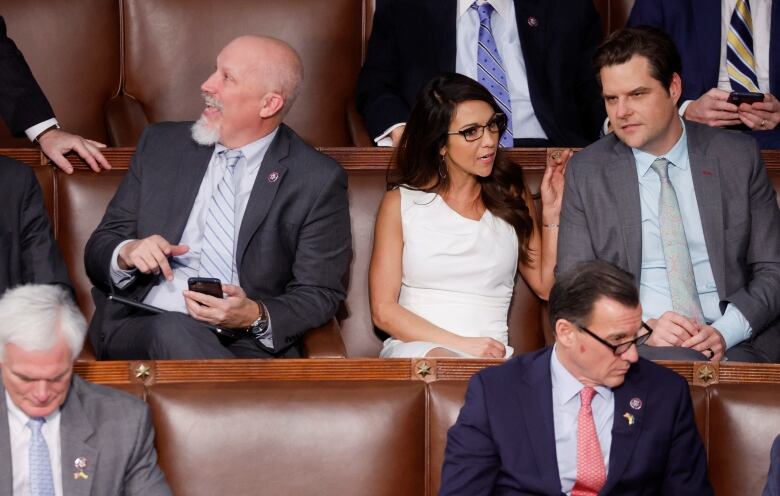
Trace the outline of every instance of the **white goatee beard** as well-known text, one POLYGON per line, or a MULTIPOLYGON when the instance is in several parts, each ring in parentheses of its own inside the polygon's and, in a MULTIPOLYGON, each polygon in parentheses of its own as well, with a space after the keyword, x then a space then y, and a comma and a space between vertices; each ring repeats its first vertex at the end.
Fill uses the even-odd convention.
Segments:
POLYGON ((217 129, 210 127, 205 117, 201 115, 199 119, 192 125, 191 134, 193 140, 200 145, 205 146, 212 146, 219 142, 220 136, 219 128, 217 129))

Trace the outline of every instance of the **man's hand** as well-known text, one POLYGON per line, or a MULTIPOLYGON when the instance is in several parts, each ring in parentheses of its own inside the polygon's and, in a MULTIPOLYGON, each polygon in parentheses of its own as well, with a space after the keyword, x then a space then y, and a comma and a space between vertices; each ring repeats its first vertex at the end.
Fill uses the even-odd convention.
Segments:
POLYGON ((258 303, 248 298, 243 290, 238 286, 223 283, 222 289, 227 297, 221 299, 201 293, 187 290, 183 292, 186 306, 190 315, 195 319, 214 326, 234 329, 247 328, 260 316, 260 309, 258 303))
POLYGON ((721 360, 725 352, 726 348, 725 340, 717 329, 709 325, 702 325, 696 335, 688 339, 682 343, 683 347, 691 348, 700 352, 709 357, 710 361, 717 362, 721 360))
POLYGON ((765 94, 763 102, 758 102, 751 104, 744 103, 740 105, 738 114, 741 122, 750 128, 758 131, 775 129, 780 121, 780 103, 772 94, 765 94))
POLYGON ((480 358, 504 358, 506 354, 506 348, 502 343, 492 338, 486 337, 463 337, 456 348, 461 351, 480 358))
POLYGON ((146 238, 132 241, 126 244, 119 250, 117 263, 121 269, 126 270, 135 268, 146 274, 153 273, 158 275, 161 271, 167 280, 173 280, 173 273, 167 257, 182 255, 188 251, 188 247, 184 245, 172 245, 160 235, 153 235, 146 238))
POLYGON ((405 125, 402 125, 395 128, 390 132, 390 136, 392 143, 392 147, 397 147, 399 144, 405 128, 405 125))
POLYGON ((52 160, 60 169, 69 174, 73 172, 73 168, 69 161, 63 155, 72 150, 77 152, 82 159, 96 172, 100 172, 101 168, 106 169, 111 169, 111 166, 98 149, 107 147, 101 143, 68 133, 60 129, 52 129, 39 136, 37 140, 44 154, 52 160))
POLYGON ((699 327, 697 323, 686 317, 671 311, 666 311, 660 318, 648 320, 648 324, 653 330, 647 342, 648 345, 655 346, 685 346, 682 344, 689 339, 697 335, 699 331, 699 327))
POLYGON ((727 102, 729 96, 729 92, 715 88, 713 88, 696 100, 691 102, 686 109, 684 116, 686 119, 705 124, 712 127, 723 127, 740 124, 740 116, 737 111, 737 106, 727 102))

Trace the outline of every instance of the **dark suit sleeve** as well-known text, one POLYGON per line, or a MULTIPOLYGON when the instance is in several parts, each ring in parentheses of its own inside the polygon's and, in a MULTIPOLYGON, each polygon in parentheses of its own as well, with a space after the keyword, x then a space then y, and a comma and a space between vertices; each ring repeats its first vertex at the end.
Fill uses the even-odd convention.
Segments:
MULTIPOLYGON (((754 334, 762 331, 780 315, 780 237, 780 212, 777 205, 776 194, 769 180, 767 170, 762 160, 757 146, 751 139, 747 152, 751 165, 749 192, 749 242, 744 263, 749 274, 747 285, 726 296, 726 300, 734 304, 751 324, 754 334)), ((724 233, 726 244, 739 242, 743 240, 741 226, 729 226, 724 233)))
POLYGON ((53 111, 33 75, 22 54, 11 39, 7 37, 4 19, 0 15, 0 115, 10 129, 14 136, 23 136, 26 129, 54 117, 53 111))
POLYGON ((662 3, 658 0, 636 0, 634 4, 626 24, 627 27, 634 27, 642 25, 652 26, 665 29, 664 15, 662 3))
POLYGON ((580 49, 576 62, 579 66, 576 72, 578 79, 578 85, 572 96, 581 112, 582 118, 581 126, 584 131, 589 142, 595 141, 600 135, 606 116, 606 112, 600 86, 594 74, 592 60, 598 46, 603 38, 599 16, 592 1, 586 0, 585 11, 581 25, 582 31, 580 49))
POLYGON ((677 406, 675 422, 673 427, 671 445, 669 451, 661 494, 668 495, 690 495, 705 496, 712 495, 712 490, 708 477, 706 456, 701 438, 695 423, 690 392, 687 384, 683 378, 676 378, 675 387, 668 387, 666 398, 670 400, 675 397, 677 406))
POLYGON ((772 446, 770 456, 770 466, 766 486, 764 489, 762 496, 780 496, 780 435, 775 438, 772 446))
POLYGON ((457 420, 448 432, 444 463, 442 469, 440 496, 449 495, 468 495, 472 496, 492 494, 501 463, 497 447, 494 441, 488 417, 488 408, 481 376, 477 375, 470 380, 464 403, 457 420))
POLYGON ((144 405, 142 414, 139 420, 134 446, 129 458, 124 477, 123 486, 124 490, 123 494, 127 496, 167 496, 171 495, 171 491, 157 462, 157 455, 154 445, 154 431, 151 421, 148 407, 144 405))
MULTIPOLYGON (((87 273, 90 279, 95 286, 108 293, 113 285, 110 274, 110 269, 112 254, 117 245, 123 241, 137 238, 137 223, 141 176, 141 162, 147 140, 147 131, 145 131, 140 140, 128 171, 125 175, 116 193, 109 204, 102 220, 87 242, 84 255, 87 273)), ((144 279, 143 274, 136 279, 144 279)))
POLYGON ((398 27, 395 22, 398 17, 393 9, 396 2, 379 2, 374 16, 372 32, 368 45, 366 59, 359 75, 356 92, 356 107, 363 117, 370 136, 374 139, 391 126, 398 123, 406 122, 411 108, 403 98, 398 40, 398 27))
POLYGON ((33 172, 28 166, 22 166, 23 175, 22 182, 18 185, 23 193, 22 203, 18 206, 20 215, 19 230, 18 234, 21 265, 21 283, 54 284, 61 284, 70 288, 70 284, 67 269, 58 246, 54 238, 48 216, 44 206, 41 189, 33 172))
POLYGON ((593 250, 589 226, 584 203, 578 183, 578 174, 582 173, 582 168, 577 165, 579 161, 576 155, 572 158, 566 173, 558 242, 556 273, 563 273, 578 262, 593 260, 597 258, 593 250))
POLYGON ((284 293, 279 296, 261 299, 271 318, 273 333, 274 350, 278 352, 295 343, 308 330, 322 325, 334 316, 340 303, 346 296, 345 279, 351 257, 351 240, 346 171, 339 166, 333 166, 330 170, 299 231, 292 270, 292 278, 287 284, 284 293))

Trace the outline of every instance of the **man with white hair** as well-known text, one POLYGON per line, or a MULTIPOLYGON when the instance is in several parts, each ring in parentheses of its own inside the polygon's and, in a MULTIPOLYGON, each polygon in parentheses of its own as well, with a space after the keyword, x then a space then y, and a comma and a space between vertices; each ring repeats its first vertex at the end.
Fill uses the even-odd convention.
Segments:
POLYGON ((130 169, 86 248, 85 259, 88 274, 95 286, 96 314, 89 333, 98 357, 118 359, 185 359, 300 356, 298 344, 305 331, 330 321, 345 295, 344 279, 351 253, 346 173, 339 164, 308 146, 282 121, 299 91, 303 73, 300 57, 288 44, 270 37, 242 36, 229 43, 218 55, 215 72, 201 85, 206 107, 196 123, 163 123, 148 127, 140 141, 130 169), (191 277, 218 279, 215 296, 187 290, 191 277), (159 314, 106 300, 111 293, 165 310, 159 314))
POLYGON ((26 285, 7 291, 0 301, 0 360, 2 375, 0 416, 0 494, 41 496, 122 494, 127 495, 170 495, 170 490, 158 465, 153 443, 154 433, 146 404, 126 393, 89 383, 73 374, 73 362, 81 350, 86 330, 86 323, 67 290, 57 285, 26 285))

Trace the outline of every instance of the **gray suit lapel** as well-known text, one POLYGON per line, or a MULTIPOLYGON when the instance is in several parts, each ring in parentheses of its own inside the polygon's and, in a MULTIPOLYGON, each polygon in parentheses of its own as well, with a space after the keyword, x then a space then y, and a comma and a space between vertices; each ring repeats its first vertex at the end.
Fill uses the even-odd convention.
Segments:
POLYGON ((13 476, 11 459, 10 438, 10 434, 8 422, 8 412, 6 402, 5 391, 1 381, 0 383, 0 460, 8 460, 8 463, 0 463, 0 494, 13 494, 13 476))
POLYGON ((290 139, 286 126, 281 125, 263 160, 250 195, 240 228, 237 246, 237 267, 241 267, 244 254, 252 237, 264 220, 270 209, 274 198, 287 173, 287 167, 281 163, 289 155, 290 139))
POLYGON ((69 394, 61 410, 61 453, 63 493, 69 496, 87 496, 91 494, 91 490, 99 455, 98 450, 86 443, 94 433, 94 428, 87 418, 78 393, 80 379, 74 376, 69 394), (81 459, 87 463, 82 475, 75 465, 77 459, 81 459))
POLYGON ((615 193, 614 204, 617 209, 623 241, 626 260, 626 266, 622 268, 635 275, 638 281, 641 268, 641 245, 642 241, 641 220, 641 210, 638 181, 635 159, 629 147, 618 141, 614 148, 614 162, 604 169, 607 173, 605 179, 609 186, 607 190, 615 193))
POLYGON ((176 187, 169 192, 172 196, 171 205, 175 206, 167 214, 164 226, 160 234, 172 243, 178 243, 182 235, 210 161, 215 147, 198 146, 193 143, 182 155, 176 171, 176 187))
POLYGON ((720 177, 720 166, 718 158, 707 155, 697 139, 697 131, 695 126, 687 126, 689 157, 693 182, 709 259, 717 287, 721 289, 725 287, 726 273, 725 258, 723 250, 724 242, 723 210, 720 177))

